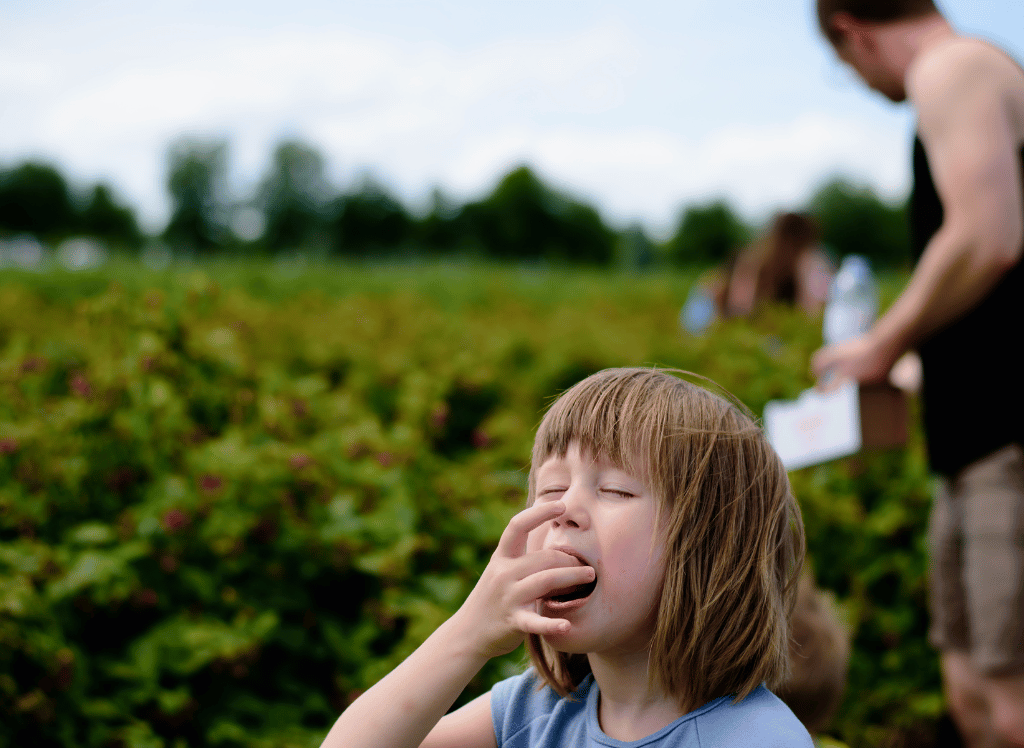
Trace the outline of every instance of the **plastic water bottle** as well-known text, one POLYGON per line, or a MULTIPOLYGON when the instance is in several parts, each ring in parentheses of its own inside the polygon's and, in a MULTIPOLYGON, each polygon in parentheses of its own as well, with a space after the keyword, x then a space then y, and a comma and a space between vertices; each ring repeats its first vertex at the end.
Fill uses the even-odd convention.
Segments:
POLYGON ((830 345, 844 341, 867 332, 875 320, 878 310, 878 286, 867 259, 861 255, 851 254, 844 258, 838 271, 832 280, 824 313, 823 328, 823 335, 825 343, 830 345))

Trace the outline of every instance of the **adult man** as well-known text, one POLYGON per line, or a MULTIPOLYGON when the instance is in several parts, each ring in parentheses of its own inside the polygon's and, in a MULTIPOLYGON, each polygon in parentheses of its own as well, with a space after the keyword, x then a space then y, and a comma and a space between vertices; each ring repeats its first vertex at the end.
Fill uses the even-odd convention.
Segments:
POLYGON ((811 365, 819 376, 828 371, 867 383, 883 381, 899 356, 918 348, 924 368, 923 406, 930 463, 942 479, 930 527, 932 628, 929 636, 941 652, 943 677, 951 710, 969 746, 1024 745, 1024 386, 1020 375, 1021 323, 1024 310, 1024 185, 1024 71, 1001 50, 983 41, 959 35, 929 0, 817 0, 819 23, 840 59, 852 67, 866 84, 895 102, 910 101, 918 115, 914 157, 915 184, 910 213, 917 264, 905 290, 865 336, 816 352, 811 365))

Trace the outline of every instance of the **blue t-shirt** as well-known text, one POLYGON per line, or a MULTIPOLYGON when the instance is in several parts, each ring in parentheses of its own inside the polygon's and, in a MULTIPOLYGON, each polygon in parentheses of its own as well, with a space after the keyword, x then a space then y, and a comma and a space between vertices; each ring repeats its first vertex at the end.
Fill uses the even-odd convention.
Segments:
POLYGON ((569 698, 561 697, 546 685, 538 691, 539 677, 532 668, 523 674, 500 682, 491 689, 492 719, 499 748, 744 748, 814 748, 809 733, 786 705, 762 684, 738 704, 733 704, 731 696, 722 697, 680 717, 659 731, 638 741, 624 742, 605 735, 598 722, 598 687, 590 674, 569 698))

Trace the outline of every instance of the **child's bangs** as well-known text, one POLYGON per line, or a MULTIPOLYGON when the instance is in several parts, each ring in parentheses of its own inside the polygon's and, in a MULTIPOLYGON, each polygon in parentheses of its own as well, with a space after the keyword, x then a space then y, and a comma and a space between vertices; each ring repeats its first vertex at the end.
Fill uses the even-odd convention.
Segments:
POLYGON ((662 442, 671 406, 666 399, 658 408, 656 393, 652 393, 642 374, 628 376, 609 370, 593 376, 566 391, 549 410, 538 429, 532 457, 532 466, 534 470, 552 456, 564 457, 572 443, 577 443, 582 452, 607 459, 638 479, 649 483, 651 467, 659 461, 654 453, 656 445, 662 442))

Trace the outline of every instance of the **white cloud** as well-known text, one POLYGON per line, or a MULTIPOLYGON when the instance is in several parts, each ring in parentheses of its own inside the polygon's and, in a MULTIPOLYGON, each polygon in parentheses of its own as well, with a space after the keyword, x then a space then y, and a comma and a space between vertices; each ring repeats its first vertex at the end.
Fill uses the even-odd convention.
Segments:
POLYGON ((309 138, 346 166, 375 166, 399 179, 438 177, 448 159, 459 155, 463 143, 486 137, 494 122, 525 122, 542 115, 597 114, 621 101, 625 80, 635 69, 638 55, 633 41, 621 30, 600 26, 566 38, 508 41, 460 53, 436 44, 412 44, 341 28, 286 27, 244 34, 197 33, 193 27, 136 27, 135 22, 86 29, 76 34, 33 35, 33 42, 12 43, 0 57, 0 70, 17 71, 0 78, 7 105, 0 117, 10 155, 51 154, 82 176, 115 175, 131 200, 139 202, 152 223, 161 219, 163 161, 167 146, 180 133, 224 138, 243 145, 234 182, 255 181, 277 139, 285 135, 309 138), (123 60, 112 59, 107 48, 117 40, 123 60))
POLYGON ((652 87, 651 79, 671 81, 672 73, 659 68, 660 57, 628 25, 605 22, 566 35, 512 39, 460 49, 435 42, 411 42, 337 26, 274 25, 261 29, 162 24, 137 16, 90 17, 87 13, 65 28, 10 24, 0 33, 0 127, 5 139, 0 158, 5 164, 26 156, 51 156, 78 180, 111 179, 154 229, 165 219, 164 162, 167 146, 181 134, 230 140, 234 183, 240 191, 257 180, 279 138, 300 137, 323 149, 338 184, 350 182, 361 170, 374 170, 407 201, 420 203, 436 184, 458 199, 475 198, 515 164, 531 162, 545 179, 592 202, 619 225, 638 218, 664 233, 686 201, 722 194, 750 215, 805 200, 809 186, 837 169, 856 175, 895 196, 906 187, 905 132, 864 119, 811 112, 769 125, 756 121, 714 123, 714 107, 659 106, 660 120, 647 122, 632 93, 638 88, 679 94, 688 81, 652 87), (703 128, 682 127, 700 118, 703 128))
POLYGON ((467 144, 446 170, 443 181, 465 195, 478 184, 490 184, 497 175, 526 160, 547 180, 600 206, 608 219, 621 226, 640 219, 662 237, 674 228, 683 204, 724 197, 750 220, 762 220, 773 210, 800 208, 810 196, 811 189, 838 172, 869 185, 888 198, 902 197, 907 187, 908 159, 905 134, 896 128, 880 129, 873 124, 813 112, 773 126, 731 125, 700 139, 689 139, 660 128, 637 128, 606 132, 593 128, 566 128, 555 130, 512 126, 467 144))

